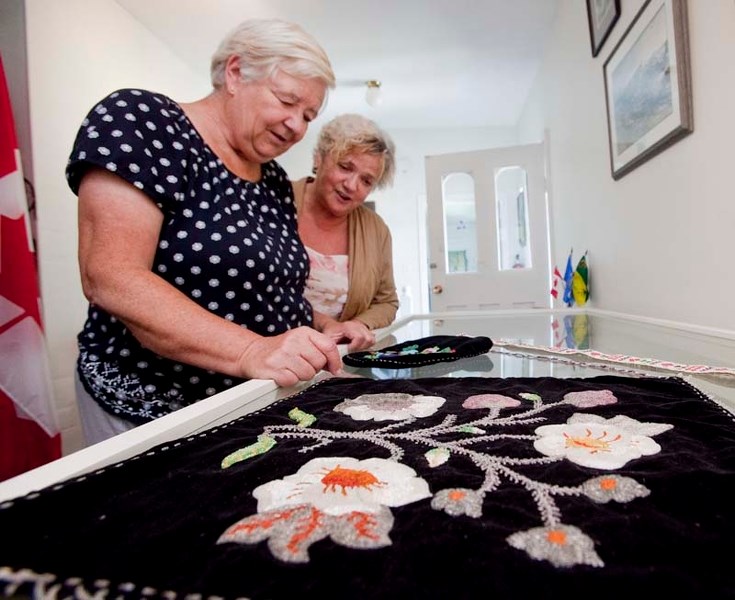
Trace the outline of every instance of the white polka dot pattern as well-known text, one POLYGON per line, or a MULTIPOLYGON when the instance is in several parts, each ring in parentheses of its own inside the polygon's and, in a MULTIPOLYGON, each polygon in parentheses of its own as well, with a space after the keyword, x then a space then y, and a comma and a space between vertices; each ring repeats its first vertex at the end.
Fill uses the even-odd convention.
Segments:
MULTIPOLYGON (((291 186, 284 171, 274 160, 263 165, 260 182, 244 181, 229 171, 199 135, 180 107, 168 97, 146 91, 127 89, 111 93, 90 112, 80 128, 67 167, 67 180, 76 194, 83 174, 92 166, 108 169, 148 195, 165 215, 152 270, 205 309, 260 334, 273 335, 298 326, 311 324, 311 307, 302 295, 308 271, 308 257, 297 233, 291 186)), ((241 382, 228 377, 174 362, 144 349, 121 322, 97 307, 90 306, 87 322, 78 337, 80 351, 79 370, 87 391, 109 412, 136 422, 145 422, 241 382)))

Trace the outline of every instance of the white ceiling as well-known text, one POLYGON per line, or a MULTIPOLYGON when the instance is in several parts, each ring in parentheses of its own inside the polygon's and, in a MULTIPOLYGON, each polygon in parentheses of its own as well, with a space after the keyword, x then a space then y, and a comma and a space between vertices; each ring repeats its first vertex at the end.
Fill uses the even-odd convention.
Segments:
POLYGON ((210 58, 223 36, 242 20, 251 17, 280 17, 300 24, 319 41, 329 55, 338 80, 338 88, 331 93, 325 116, 346 112, 360 112, 391 128, 512 126, 516 124, 535 76, 556 11, 558 0, 115 0, 197 71, 208 74, 210 58), (384 102, 377 108, 370 107, 364 100, 364 80, 377 79, 382 82, 384 102))

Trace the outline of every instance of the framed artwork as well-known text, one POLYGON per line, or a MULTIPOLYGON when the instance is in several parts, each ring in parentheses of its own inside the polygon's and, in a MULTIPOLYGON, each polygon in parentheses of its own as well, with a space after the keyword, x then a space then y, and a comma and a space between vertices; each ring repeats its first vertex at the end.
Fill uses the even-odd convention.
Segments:
POLYGON ((619 18, 620 14, 620 0, 587 0, 587 11, 592 54, 593 57, 597 56, 600 50, 619 18))
POLYGON ((690 74, 686 0, 647 0, 604 64, 604 76, 612 178, 617 180, 693 131, 692 91, 690 74))

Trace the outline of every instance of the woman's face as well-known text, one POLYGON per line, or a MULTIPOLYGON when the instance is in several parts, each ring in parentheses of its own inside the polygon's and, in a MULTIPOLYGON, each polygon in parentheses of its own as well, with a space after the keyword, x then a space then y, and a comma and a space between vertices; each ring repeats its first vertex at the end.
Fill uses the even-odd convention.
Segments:
POLYGON ((352 211, 363 203, 376 184, 381 175, 383 167, 383 156, 361 152, 351 152, 337 159, 330 154, 316 159, 315 195, 320 204, 334 215, 345 215, 352 211))
POLYGON ((327 87, 321 80, 298 78, 278 70, 269 78, 255 81, 241 81, 238 70, 227 83, 233 92, 227 110, 230 143, 236 152, 246 160, 261 164, 280 156, 304 137, 309 123, 317 116, 323 102, 327 87))

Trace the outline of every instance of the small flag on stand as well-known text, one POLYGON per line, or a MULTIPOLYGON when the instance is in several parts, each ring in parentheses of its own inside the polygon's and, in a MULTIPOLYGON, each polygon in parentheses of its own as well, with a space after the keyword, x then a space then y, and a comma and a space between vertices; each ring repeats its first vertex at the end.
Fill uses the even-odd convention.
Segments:
POLYGON ((552 288, 550 292, 552 296, 556 299, 558 298, 558 283, 564 279, 556 266, 553 273, 553 283, 552 288))
POLYGON ((35 258, 20 158, 6 79, 0 56, 0 482, 61 457, 61 441, 52 399, 52 389, 41 319, 40 298, 35 258))
POLYGON ((571 307, 574 303, 572 288, 572 282, 574 270, 573 271, 572 261, 573 249, 570 249, 570 252, 567 261, 563 279, 565 285, 563 295, 563 301, 567 307, 571 307))
POLYGON ((578 306, 583 306, 587 301, 589 297, 589 289, 588 280, 589 278, 587 260, 586 261, 587 252, 581 257, 572 278, 572 290, 574 300, 578 306))

